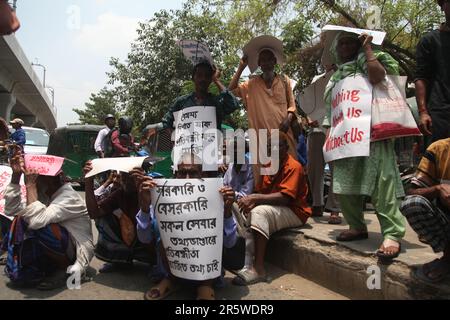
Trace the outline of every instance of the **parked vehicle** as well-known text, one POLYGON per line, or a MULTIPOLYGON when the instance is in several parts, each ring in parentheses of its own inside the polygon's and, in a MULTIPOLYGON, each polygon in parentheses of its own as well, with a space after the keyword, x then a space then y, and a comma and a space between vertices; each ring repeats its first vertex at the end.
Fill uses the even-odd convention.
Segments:
POLYGON ((91 125, 72 125, 58 128, 51 134, 47 153, 53 155, 63 157, 69 160, 64 162, 63 169, 68 181, 83 184, 82 177, 82 169, 86 161, 97 158, 97 155, 94 149, 94 145, 98 132, 105 126, 91 125))
MULTIPOLYGON (((32 127, 22 126, 22 129, 24 129, 26 137, 26 142, 24 146, 24 152, 27 154, 46 154, 49 142, 49 134, 46 130, 32 127)), ((9 125, 10 133, 14 133, 14 129, 9 125)))

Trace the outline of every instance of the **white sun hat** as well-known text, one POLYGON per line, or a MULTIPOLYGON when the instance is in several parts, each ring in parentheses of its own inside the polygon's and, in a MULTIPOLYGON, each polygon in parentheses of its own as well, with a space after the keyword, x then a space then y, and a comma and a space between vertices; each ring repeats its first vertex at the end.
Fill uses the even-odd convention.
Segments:
POLYGON ((282 65, 284 64, 283 45, 282 41, 272 36, 265 35, 254 38, 247 43, 243 49, 243 53, 248 57, 248 66, 252 74, 254 72, 258 69, 258 60, 260 52, 264 50, 269 50, 273 52, 277 60, 277 64, 282 65))

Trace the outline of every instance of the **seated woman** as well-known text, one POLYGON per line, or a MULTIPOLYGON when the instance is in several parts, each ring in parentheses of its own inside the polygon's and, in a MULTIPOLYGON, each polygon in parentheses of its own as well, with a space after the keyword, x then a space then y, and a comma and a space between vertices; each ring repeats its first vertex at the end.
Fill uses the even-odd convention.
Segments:
POLYGON ((93 238, 91 224, 85 204, 80 195, 73 189, 69 183, 65 183, 62 173, 56 176, 42 176, 31 170, 25 170, 24 161, 19 150, 10 161, 13 172, 12 180, 6 191, 5 198, 5 213, 11 216, 15 216, 4 248, 8 253, 7 263, 5 271, 12 283, 19 285, 36 285, 37 289, 48 290, 66 286, 67 270, 84 274, 93 256, 93 238), (23 171, 25 174, 25 182, 27 194, 27 206, 22 208, 20 180, 23 171))
MULTIPOLYGON (((159 300, 164 298, 174 292, 175 284, 181 280, 170 274, 168 262, 162 243, 159 239, 159 235, 153 211, 151 207, 151 201, 150 190, 156 186, 156 182, 149 177, 145 177, 142 181, 139 192, 139 201, 141 209, 138 215, 138 235, 143 242, 152 242, 158 238, 160 257, 159 255, 158 266, 165 276, 157 285, 145 293, 144 299, 149 300, 159 300)), ((231 248, 235 245, 237 237, 236 227, 236 223, 232 215, 231 208, 235 198, 235 194, 232 188, 228 187, 223 187, 218 191, 223 195, 224 201, 224 231, 223 246, 226 248, 231 248)), ((176 174, 176 179, 194 179, 203 177, 201 161, 193 155, 189 153, 182 156, 176 174)), ((215 295, 213 287, 214 279, 213 280, 199 281, 183 280, 193 285, 197 286, 197 299, 202 300, 215 300, 215 295)))

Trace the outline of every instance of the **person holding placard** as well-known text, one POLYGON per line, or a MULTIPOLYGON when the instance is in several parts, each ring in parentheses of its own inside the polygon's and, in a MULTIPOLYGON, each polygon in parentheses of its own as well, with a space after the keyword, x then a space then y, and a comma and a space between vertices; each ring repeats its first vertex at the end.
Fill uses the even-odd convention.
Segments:
MULTIPOLYGON (((97 198, 94 189, 94 176, 85 178, 85 185, 86 203, 89 215, 96 222, 96 226, 99 232, 99 236, 94 252, 97 258, 106 262, 100 270, 101 273, 113 272, 126 269, 130 269, 133 265, 133 260, 137 260, 148 263, 155 261, 155 252, 151 250, 152 247, 138 241, 136 233, 136 215, 139 210, 138 191, 135 181, 132 176, 136 169, 129 172, 120 172, 120 179, 109 193, 105 197, 97 198)), ((93 168, 91 161, 88 161, 83 169, 85 177, 93 168)))
MULTIPOLYGON (((163 279, 154 287, 145 293, 144 299, 149 300, 158 300, 163 299, 174 292, 179 284, 183 282, 197 287, 197 300, 215 300, 215 293, 213 287, 216 279, 199 281, 179 279, 171 274, 169 265, 169 261, 167 257, 161 241, 158 249, 160 253, 159 268, 165 275, 163 279)), ((151 206, 151 198, 150 191, 157 186, 156 182, 149 177, 145 177, 141 183, 139 195, 141 211, 138 214, 138 232, 143 242, 146 238, 149 243, 155 238, 159 238, 156 224, 156 220, 153 209, 151 206)), ((223 245, 224 248, 232 248, 236 244, 237 236, 237 229, 236 222, 232 214, 231 207, 235 199, 235 193, 231 187, 222 187, 219 191, 223 197, 224 204, 223 245)), ((202 169, 201 160, 193 154, 189 153, 184 153, 181 158, 175 175, 176 179, 200 179, 204 177, 205 173, 202 169)), ((171 196, 176 198, 176 195, 171 196)))
POLYGON ((13 173, 11 182, 6 189, 5 198, 5 213, 11 216, 15 216, 10 231, 8 241, 4 243, 8 253, 7 265, 5 270, 12 283, 18 285, 33 285, 42 290, 51 290, 65 286, 68 273, 77 273, 81 280, 85 273, 93 256, 93 238, 91 224, 84 200, 72 187, 69 183, 65 183, 62 173, 52 176, 39 175, 35 170, 26 169, 23 157, 17 152, 11 160, 11 166, 13 173), (27 197, 26 207, 22 207, 21 192, 19 181, 24 171, 27 197))
MULTIPOLYGON (((333 161, 333 192, 337 194, 343 214, 350 228, 338 235, 337 241, 352 241, 369 238, 363 214, 363 206, 366 197, 370 197, 374 205, 380 222, 384 240, 377 253, 380 258, 387 259, 392 259, 398 256, 401 250, 400 242, 405 233, 405 220, 399 209, 400 199, 405 196, 396 162, 393 139, 370 142, 370 156, 347 157, 333 161)), ((329 129, 335 122, 339 122, 344 118, 335 118, 331 116, 334 104, 332 94, 333 88, 346 78, 361 75, 367 78, 371 85, 375 85, 384 80, 387 74, 399 74, 399 64, 388 54, 381 51, 372 49, 372 37, 365 34, 358 36, 358 34, 342 31, 335 37, 331 50, 338 68, 331 78, 326 88, 324 98, 327 111, 323 125, 329 129)), ((358 115, 356 111, 349 116, 348 121, 356 121, 358 115)), ((347 97, 338 94, 337 99, 343 99, 347 97)), ((331 132, 328 131, 327 140, 331 132)))
MULTIPOLYGON (((297 159, 296 146, 297 142, 292 129, 297 127, 297 123, 296 106, 290 79, 285 75, 280 75, 275 72, 275 65, 282 65, 284 61, 283 52, 283 45, 281 41, 274 37, 266 35, 254 38, 243 48, 244 55, 241 59, 237 70, 229 85, 229 89, 238 97, 241 98, 247 112, 249 123, 249 128, 256 130, 257 135, 262 130, 267 130, 278 129, 288 135, 289 149, 289 154, 295 159, 297 159), (239 83, 242 73, 248 65, 250 72, 254 73, 259 68, 263 71, 261 75, 252 76, 248 81, 239 83)), ((260 168, 261 167, 259 156, 254 167, 254 174, 255 184, 258 184, 261 177, 260 168)))
POLYGON ((240 107, 234 95, 229 91, 225 87, 220 80, 220 71, 218 70, 207 61, 202 61, 194 66, 192 74, 192 80, 194 84, 195 91, 191 94, 180 97, 175 100, 169 108, 169 110, 164 116, 162 120, 163 129, 174 129, 174 113, 190 107, 199 106, 208 106, 216 108, 217 128, 212 128, 220 130, 222 122, 225 116, 231 114, 240 107), (213 81, 219 90, 220 93, 217 97, 209 93, 209 87, 213 81))

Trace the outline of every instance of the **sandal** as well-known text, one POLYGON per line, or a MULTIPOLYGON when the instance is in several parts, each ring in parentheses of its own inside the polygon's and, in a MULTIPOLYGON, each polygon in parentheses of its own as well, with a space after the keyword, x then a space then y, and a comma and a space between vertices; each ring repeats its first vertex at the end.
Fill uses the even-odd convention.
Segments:
POLYGON ((344 242, 348 242, 352 241, 368 239, 368 232, 366 231, 359 231, 351 229, 342 232, 338 235, 336 240, 339 241, 344 242))
POLYGON ((328 223, 328 224, 337 225, 341 224, 342 222, 342 218, 340 217, 338 212, 332 212, 329 218, 328 223))
POLYGON ((56 272, 58 273, 50 277, 45 278, 41 281, 39 283, 36 287, 37 290, 46 291, 48 291, 62 288, 67 286, 67 279, 68 275, 66 273, 62 272, 56 272))
POLYGON ((168 297, 170 295, 175 292, 176 292, 177 289, 175 285, 170 279, 166 278, 164 278, 157 286, 153 287, 144 294, 144 300, 161 300, 168 297))
POLYGON ((197 288, 197 298, 196 300, 200 301, 207 300, 205 301, 215 300, 215 293, 214 289, 210 286, 206 285, 202 285, 197 288))
POLYGON ((254 284, 261 282, 267 282, 267 277, 265 276, 261 276, 255 271, 251 269, 244 269, 240 271, 239 271, 237 275, 232 281, 233 284, 239 286, 246 286, 254 284))
POLYGON ((442 282, 450 273, 450 263, 445 262, 441 259, 436 259, 433 261, 425 264, 421 267, 416 270, 413 274, 416 278, 425 282, 431 283, 435 283, 442 282), (430 277, 430 272, 438 270, 441 268, 441 273, 434 277, 430 277))
POLYGON ((401 251, 401 243, 398 242, 390 239, 386 239, 376 253, 377 256, 382 259, 391 260, 398 257, 401 251), (394 249, 392 254, 386 254, 385 251, 389 250, 390 252, 391 250, 388 249, 394 249))
POLYGON ((0 256, 0 265, 6 265, 7 263, 7 252, 6 252, 1 255, 0 256))

